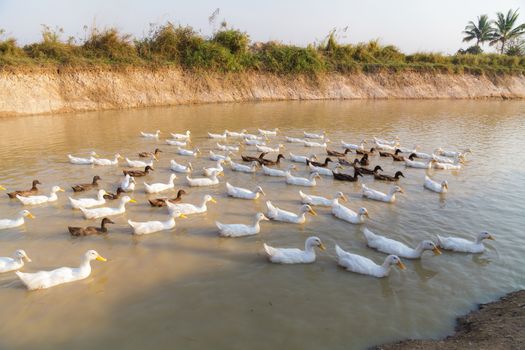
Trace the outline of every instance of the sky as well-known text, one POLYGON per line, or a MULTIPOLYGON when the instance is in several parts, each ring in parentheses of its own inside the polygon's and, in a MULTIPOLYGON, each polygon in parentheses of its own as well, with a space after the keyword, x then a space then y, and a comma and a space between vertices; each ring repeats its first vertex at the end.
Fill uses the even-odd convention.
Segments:
POLYGON ((163 23, 170 21, 175 24, 190 25, 205 35, 210 35, 215 28, 208 21, 208 17, 218 8, 217 24, 224 20, 232 27, 247 32, 253 41, 277 40, 286 43, 304 46, 310 43, 322 41, 333 28, 339 29, 339 41, 353 44, 378 38, 382 44, 394 44, 406 53, 421 52, 455 53, 459 48, 469 46, 462 42, 462 31, 469 20, 475 20, 478 15, 487 14, 494 18, 497 11, 506 12, 510 9, 521 8, 523 13, 519 22, 525 22, 525 0, 324 0, 267 0, 263 1, 221 0, 146 0, 0 0, 0 28, 4 29, 7 35, 15 37, 20 44, 39 41, 42 24, 64 28, 64 36, 84 37, 83 26, 114 27, 140 38, 146 34, 151 23, 163 23), (349 27, 345 33, 340 30, 349 27))

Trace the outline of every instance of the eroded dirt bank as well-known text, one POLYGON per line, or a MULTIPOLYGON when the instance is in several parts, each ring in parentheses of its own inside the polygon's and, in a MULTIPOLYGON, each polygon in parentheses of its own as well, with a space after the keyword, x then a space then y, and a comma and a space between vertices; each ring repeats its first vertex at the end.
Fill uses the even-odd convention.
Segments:
POLYGON ((392 344, 379 346, 374 349, 379 350, 462 350, 466 349, 489 350, 498 350, 523 349, 525 345, 525 290, 509 294, 501 299, 491 303, 480 305, 479 309, 459 318, 455 334, 443 340, 436 341, 430 340, 410 340, 392 344))
POLYGON ((268 74, 243 73, 235 74, 193 74, 174 69, 162 69, 158 70, 133 68, 125 70, 51 70, 35 69, 31 71, 13 72, 6 71, 0 72, 0 116, 57 113, 81 111, 199 103, 278 100, 345 99, 438 99, 497 98, 525 98, 525 76, 508 76, 491 78, 466 74, 416 73, 412 72, 390 73, 359 73, 347 75, 329 74, 316 79, 303 76, 285 77, 268 74))

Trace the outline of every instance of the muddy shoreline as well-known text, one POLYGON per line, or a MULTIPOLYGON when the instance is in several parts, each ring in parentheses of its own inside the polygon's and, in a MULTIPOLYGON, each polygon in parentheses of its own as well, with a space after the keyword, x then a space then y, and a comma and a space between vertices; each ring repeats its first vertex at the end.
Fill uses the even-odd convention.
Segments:
POLYGON ((295 100, 412 99, 525 99, 525 75, 494 76, 490 77, 482 75, 409 72, 391 72, 340 74, 326 74, 318 76, 290 75, 285 76, 266 73, 193 73, 173 68, 157 69, 140 68, 125 70, 38 70, 14 72, 0 70, 0 116, 8 116, 75 112, 205 103, 295 100))
POLYGON ((523 349, 525 345, 525 289, 509 294, 494 302, 479 305, 478 309, 457 319, 455 334, 442 340, 408 340, 390 344, 378 346, 371 348, 377 350, 429 350, 460 350, 467 349, 492 350, 523 349))

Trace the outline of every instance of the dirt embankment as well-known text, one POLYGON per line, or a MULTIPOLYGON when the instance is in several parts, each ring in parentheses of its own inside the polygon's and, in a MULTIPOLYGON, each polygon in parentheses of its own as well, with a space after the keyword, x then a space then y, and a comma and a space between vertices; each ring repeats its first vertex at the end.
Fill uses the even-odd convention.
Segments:
POLYGON ((278 100, 345 99, 424 99, 515 98, 525 98, 525 76, 488 77, 465 74, 418 73, 412 72, 390 73, 327 74, 317 78, 303 76, 285 77, 268 74, 245 73, 231 74, 211 74, 187 73, 174 68, 157 70, 136 68, 124 70, 52 70, 38 69, 16 72, 0 71, 0 116, 71 112, 81 111, 199 103, 278 100))
POLYGON ((374 349, 379 350, 462 350, 466 349, 487 350, 516 350, 525 348, 525 289, 508 295, 497 301, 491 303, 480 305, 480 309, 458 319, 458 323, 455 334, 443 340, 436 341, 430 340, 410 340, 392 344, 379 346, 374 349))

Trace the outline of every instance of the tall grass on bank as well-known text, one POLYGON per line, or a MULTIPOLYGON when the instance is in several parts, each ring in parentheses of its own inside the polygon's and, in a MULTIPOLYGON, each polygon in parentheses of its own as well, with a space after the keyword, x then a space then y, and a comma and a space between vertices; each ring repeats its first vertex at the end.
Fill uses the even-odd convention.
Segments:
POLYGON ((177 26, 169 22, 163 25, 153 25, 145 37, 136 39, 113 28, 101 30, 96 28, 89 31, 84 39, 70 38, 63 40, 61 28, 43 27, 41 41, 20 47, 14 38, 6 38, 0 30, 0 67, 41 66, 97 67, 102 66, 148 66, 153 67, 174 66, 194 71, 237 72, 268 72, 278 74, 304 74, 313 75, 335 72, 345 74, 359 72, 394 72, 407 71, 482 74, 525 74, 525 57, 494 54, 467 54, 445 55, 437 53, 421 53, 406 55, 393 45, 381 45, 377 40, 358 44, 339 44, 332 33, 324 43, 302 47, 283 44, 278 42, 252 43, 247 33, 234 29, 222 27, 210 37, 204 37, 189 26, 177 26))

